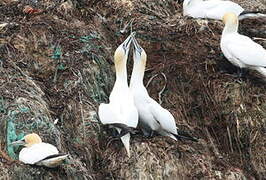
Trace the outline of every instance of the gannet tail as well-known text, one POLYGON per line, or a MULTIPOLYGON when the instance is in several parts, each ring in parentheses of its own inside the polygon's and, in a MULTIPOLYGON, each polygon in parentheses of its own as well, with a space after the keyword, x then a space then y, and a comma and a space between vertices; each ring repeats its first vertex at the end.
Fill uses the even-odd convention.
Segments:
POLYGON ((244 12, 240 13, 239 18, 238 16, 239 20, 242 20, 248 18, 257 18, 266 17, 266 14, 262 13, 259 11, 242 11, 244 12))
POLYGON ((266 78, 266 68, 262 67, 256 67, 255 70, 256 70, 266 78))
POLYGON ((129 133, 121 137, 121 140, 125 147, 127 152, 128 157, 130 157, 130 134, 129 133))
POLYGON ((185 131, 177 130, 177 134, 173 134, 172 132, 172 135, 174 135, 176 139, 180 140, 185 139, 183 140, 188 140, 196 142, 198 142, 198 139, 194 138, 196 137, 193 137, 186 132, 185 131))

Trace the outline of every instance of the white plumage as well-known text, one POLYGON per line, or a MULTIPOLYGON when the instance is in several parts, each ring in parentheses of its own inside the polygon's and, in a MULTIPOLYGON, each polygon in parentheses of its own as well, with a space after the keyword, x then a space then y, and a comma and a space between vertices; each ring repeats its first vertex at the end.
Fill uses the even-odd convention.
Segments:
POLYGON ((49 156, 54 155, 59 153, 56 147, 50 144, 46 143, 40 143, 36 144, 31 145, 33 146, 23 148, 20 152, 19 155, 19 160, 23 162, 23 163, 30 164, 34 164, 44 159, 49 156))
POLYGON ((226 13, 230 12, 235 14, 240 17, 239 18, 239 19, 243 19, 247 17, 261 17, 261 16, 265 17, 265 15, 260 13, 246 12, 244 12, 244 9, 239 5, 238 4, 228 0, 204 0, 206 1, 200 0, 184 0, 183 5, 183 15, 185 16, 189 16, 195 18, 206 18, 211 19, 222 20, 223 15, 226 13))
MULTIPOLYGON (((98 112, 99 117, 100 121, 104 124, 115 124, 113 123, 125 124, 126 126, 136 128, 138 121, 138 113, 136 108, 134 104, 133 96, 128 86, 127 77, 127 71, 126 67, 128 55, 129 50, 133 34, 131 34, 116 50, 114 59, 116 71, 116 80, 112 91, 109 98, 109 104, 103 104, 105 103, 100 104, 98 112)), ((130 149, 129 151, 130 143, 130 133, 126 133, 125 135, 121 137, 121 141, 122 141, 127 151, 128 156, 130 156, 130 149)), ((116 128, 119 133, 120 133, 122 129, 117 127, 116 128)))
POLYGON ((248 37, 240 34, 236 31, 238 31, 238 20, 236 15, 232 13, 227 13, 223 18, 225 25, 222 35, 220 44, 221 48, 222 51, 225 57, 233 64, 241 68, 247 68, 254 69, 258 71, 264 75, 266 78, 266 69, 263 67, 266 67, 266 51, 263 47, 252 40, 248 37))
POLYGON ((25 137, 20 140, 13 142, 12 141, 12 145, 21 145, 26 146, 20 151, 19 156, 19 160, 24 163, 27 164, 44 166, 49 167, 55 167, 61 164, 67 158, 68 154, 59 154, 59 152, 56 147, 52 145, 47 143, 43 143, 41 139, 38 134, 32 133, 25 136, 25 137))

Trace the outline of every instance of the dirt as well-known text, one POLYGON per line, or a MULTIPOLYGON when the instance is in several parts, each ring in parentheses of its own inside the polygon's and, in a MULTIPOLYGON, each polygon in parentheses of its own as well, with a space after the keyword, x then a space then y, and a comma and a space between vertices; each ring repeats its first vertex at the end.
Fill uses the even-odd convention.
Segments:
MULTIPOLYGON (((243 79, 236 76, 237 69, 227 61, 220 50, 219 43, 223 25, 220 21, 196 20, 182 16, 182 7, 175 0, 166 0, 155 2, 151 0, 77 1, 55 1, 47 0, 39 1, 27 0, 21 1, 5 0, 0 2, 0 24, 8 22, 8 25, 0 29, 0 127, 5 130, 0 133, 0 179, 202 179, 263 179, 266 175, 266 147, 265 143, 266 115, 266 84, 261 76, 250 70, 243 79), (166 90, 161 94, 162 106, 170 111, 174 116, 178 127, 199 138, 199 142, 175 141, 165 137, 146 138, 139 135, 133 136, 131 143, 132 158, 128 158, 120 141, 109 136, 107 130, 98 122, 97 111, 98 105, 103 102, 108 102, 108 98, 114 83, 113 53, 120 43, 129 35, 131 29, 137 32, 137 39, 148 55, 145 84, 153 77, 148 87, 149 94, 159 102, 158 94, 166 82, 166 90), (58 168, 54 169, 24 165, 16 160, 19 149, 9 148, 8 143, 30 132, 37 132, 45 141, 57 146, 59 150, 70 154, 68 161, 58 168), (163 79, 162 72, 166 77, 166 81, 163 79)), ((240 24, 240 33, 257 38, 265 38, 266 20, 243 20, 240 24)), ((240 1, 241 5, 252 10, 264 10, 263 5, 257 1, 240 1)), ((128 61, 129 74, 132 68, 132 61, 128 61)), ((255 40, 266 47, 263 39, 255 40)))

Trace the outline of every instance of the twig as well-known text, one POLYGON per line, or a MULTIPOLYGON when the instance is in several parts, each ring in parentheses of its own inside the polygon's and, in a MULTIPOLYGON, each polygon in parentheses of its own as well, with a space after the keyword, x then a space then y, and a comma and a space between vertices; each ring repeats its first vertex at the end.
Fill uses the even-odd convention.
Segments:
POLYGON ((231 151, 233 154, 233 149, 231 136, 230 131, 228 126, 227 125, 227 130, 229 142, 231 151))
POLYGON ((167 81, 167 79, 164 73, 161 73, 161 74, 164 78, 165 79, 165 83, 162 89, 158 94, 159 98, 159 104, 162 104, 162 102, 161 98, 162 94, 164 91, 166 87, 167 81))
MULTIPOLYGON (((162 104, 162 102, 161 98, 162 94, 164 91, 166 87, 167 81, 166 75, 164 73, 160 73, 160 75, 162 75, 164 77, 165 83, 163 87, 159 93, 158 92, 159 104, 162 104)), ((158 76, 158 74, 157 74, 153 76, 148 80, 148 81, 146 85, 146 87, 147 89, 150 83, 151 83, 154 78, 158 76)))
POLYGON ((211 148, 212 146, 213 151, 216 156, 216 157, 221 158, 221 156, 219 152, 217 147, 216 147, 210 134, 210 133, 206 127, 205 130, 207 134, 207 136, 210 142, 211 148))
POLYGON ((132 33, 133 29, 132 25, 134 21, 134 17, 130 22, 130 33, 132 33))
POLYGON ((259 40, 266 41, 266 39, 264 38, 253 37, 253 40, 259 40))
POLYGON ((84 119, 83 106, 83 102, 82 101, 80 91, 79 94, 80 106, 81 116, 83 127, 83 138, 85 142, 85 123, 84 119))
POLYGON ((132 32, 132 24, 134 20, 135 19, 131 19, 123 28, 123 29, 119 31, 123 34, 123 32, 124 34, 128 26, 130 26, 131 34, 132 32))

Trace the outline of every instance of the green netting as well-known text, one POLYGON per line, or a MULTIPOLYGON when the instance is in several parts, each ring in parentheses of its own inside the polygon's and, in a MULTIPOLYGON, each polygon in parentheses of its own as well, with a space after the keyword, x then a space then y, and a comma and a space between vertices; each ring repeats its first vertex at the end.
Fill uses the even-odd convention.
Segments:
POLYGON ((55 131, 55 129, 54 124, 50 122, 48 117, 44 114, 41 112, 35 112, 31 111, 31 109, 23 104, 20 104, 15 106, 11 106, 15 109, 8 111, 7 118, 6 140, 7 144, 7 151, 9 156, 14 159, 18 159, 16 153, 19 147, 10 144, 14 141, 19 140, 23 137, 24 137, 25 133, 34 132, 46 132, 50 134, 51 133, 55 131), (27 117, 22 117, 25 116, 27 117))
POLYGON ((7 129, 7 134, 6 136, 7 140, 6 138, 7 144, 7 150, 8 154, 11 158, 16 159, 17 157, 15 153, 15 151, 14 146, 10 145, 13 141, 16 141, 18 136, 17 136, 14 122, 16 118, 16 115, 19 113, 16 111, 10 111, 8 112, 7 129))
POLYGON ((53 55, 50 57, 56 60, 60 59, 62 55, 61 47, 59 46, 55 46, 54 48, 53 55))

